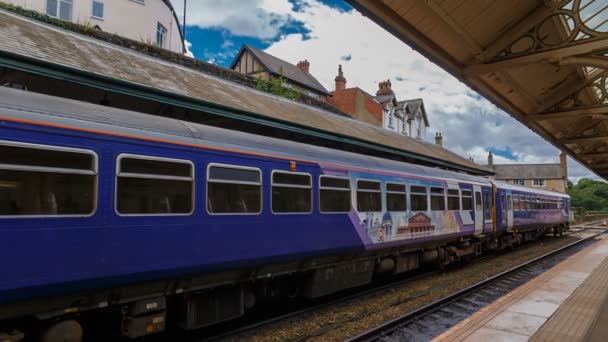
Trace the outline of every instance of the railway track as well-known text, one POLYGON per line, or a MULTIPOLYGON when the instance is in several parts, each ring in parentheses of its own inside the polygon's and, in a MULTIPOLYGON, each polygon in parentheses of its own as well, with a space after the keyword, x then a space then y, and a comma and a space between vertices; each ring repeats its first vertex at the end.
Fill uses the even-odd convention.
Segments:
POLYGON ((351 342, 367 342, 376 341, 389 342, 406 341, 428 341, 442 333, 479 310, 532 279, 594 242, 596 237, 606 233, 606 227, 596 226, 588 226, 583 229, 601 230, 600 231, 522 264, 442 298, 416 310, 407 313, 402 316, 387 322, 346 341, 351 342))
MULTIPOLYGON (((376 285, 371 285, 364 288, 354 289, 349 293, 335 296, 330 300, 274 316, 261 319, 251 323, 240 323, 241 325, 220 327, 219 332, 208 332, 202 335, 190 336, 189 341, 234 341, 241 340, 250 333, 269 326, 290 321, 296 324, 299 317, 313 314, 324 309, 364 297, 382 293, 414 281, 433 276, 438 271, 427 271, 407 278, 391 281, 380 286, 376 285)), ((552 254, 571 249, 584 241, 589 241, 594 237, 603 233, 608 228, 600 225, 604 220, 590 223, 584 226, 576 226, 564 235, 570 235, 580 233, 586 230, 602 230, 598 233, 593 233, 589 236, 526 263, 527 264, 538 262, 552 254)), ((323 329, 312 331, 306 335, 288 339, 292 342, 306 341, 312 337, 317 336, 323 333, 323 329)), ((357 337, 351 341, 373 341, 373 338, 365 339, 366 334, 373 334, 374 328, 363 335, 357 337)), ((524 277, 520 277, 520 282, 514 280, 510 281, 513 289, 529 280, 524 277)), ((553 266, 545 264, 545 268, 539 268, 528 275, 532 277, 553 266)), ((494 289, 492 293, 496 299, 508 292, 494 289)), ((421 296, 426 295, 428 291, 424 292, 411 294, 408 300, 421 296)), ((514 272, 517 267, 524 267, 521 265, 500 274, 496 277, 504 276, 507 272, 514 272)), ((475 311, 482 307, 483 301, 474 305, 475 311)), ((462 291, 470 291, 476 286, 481 286, 481 282, 462 291)), ((449 300, 445 297, 431 304, 439 305, 442 300, 449 300)), ((360 317, 348 317, 346 321, 353 321, 360 317)), ((455 314, 454 320, 463 315, 455 314)), ((430 305, 420 309, 431 309, 430 305)), ((333 330, 334 325, 326 327, 333 330)), ((398 319, 389 323, 396 323, 398 319)), ((384 325, 376 328, 381 329, 384 325)), ((477 260, 487 258, 483 257, 477 260)), ((418 312, 418 310, 410 314, 418 312)))

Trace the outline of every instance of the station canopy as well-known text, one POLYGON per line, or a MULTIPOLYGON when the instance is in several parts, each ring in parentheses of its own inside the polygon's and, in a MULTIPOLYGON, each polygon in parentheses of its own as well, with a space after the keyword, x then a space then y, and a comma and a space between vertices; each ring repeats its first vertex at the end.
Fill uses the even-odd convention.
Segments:
POLYGON ((553 144, 604 178, 608 177, 608 95, 606 79, 608 75, 608 0, 493 0, 437 0, 415 1, 385 0, 346 0, 354 7, 488 99, 553 144))

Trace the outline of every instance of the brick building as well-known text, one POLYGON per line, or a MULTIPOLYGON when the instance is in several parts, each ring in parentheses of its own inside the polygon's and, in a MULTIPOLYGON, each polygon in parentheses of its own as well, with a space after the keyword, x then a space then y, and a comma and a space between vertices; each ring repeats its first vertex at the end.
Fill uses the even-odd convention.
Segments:
POLYGON ((560 156, 560 163, 556 164, 494 164, 491 151, 488 156, 488 167, 494 170, 495 174, 494 178, 509 183, 526 186, 540 188, 547 190, 567 193, 567 158, 566 154, 562 152, 560 156))
POLYGON ((424 104, 422 99, 418 99, 399 101, 392 89, 390 80, 384 81, 379 83, 379 88, 374 96, 357 87, 350 88, 346 88, 346 81, 341 64, 338 69, 338 74, 335 79, 335 89, 328 98, 328 102, 353 118, 388 130, 408 136, 424 140, 429 123, 424 104))
POLYGON ((352 118, 381 128, 383 120, 383 107, 377 102, 373 96, 358 87, 346 88, 346 80, 343 74, 342 66, 340 64, 338 71, 338 75, 335 79, 335 89, 328 98, 328 102, 347 114, 352 118))

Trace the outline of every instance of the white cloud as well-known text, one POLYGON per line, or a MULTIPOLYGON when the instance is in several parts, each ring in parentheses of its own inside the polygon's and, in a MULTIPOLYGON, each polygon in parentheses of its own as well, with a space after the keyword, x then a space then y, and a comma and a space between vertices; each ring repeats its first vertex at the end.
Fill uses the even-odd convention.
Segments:
MULTIPOLYGON (((292 5, 286 0, 196 0, 187 2, 187 12, 186 17, 188 25, 198 26, 204 28, 223 28, 235 35, 266 39, 275 38, 280 33, 280 29, 290 20, 288 13, 291 12, 292 5)), ((183 12, 183 1, 179 0, 171 0, 177 13, 181 16, 183 12)))
MULTIPOLYGON (((205 0, 196 2, 189 12, 189 23, 195 22, 204 27, 221 26, 236 34, 245 30, 251 30, 264 37, 279 37, 265 50, 271 54, 295 64, 300 60, 307 59, 311 62, 311 72, 328 90, 333 90, 338 65, 342 63, 348 87, 358 86, 371 94, 375 94, 378 82, 390 78, 395 92, 399 99, 423 98, 429 117, 431 127, 427 133, 430 139, 438 131, 444 135, 444 146, 465 157, 473 157, 476 162, 486 164, 488 149, 512 150, 517 162, 495 155, 494 163, 554 163, 559 161, 559 150, 487 101, 453 77, 368 19, 355 11, 344 11, 328 6, 317 0, 301 0, 297 3, 299 11, 294 11, 292 5, 286 0, 218 1, 205 0), (298 33, 281 35, 280 28, 288 18, 302 23, 309 31, 306 36, 298 33), (247 26, 259 22, 263 28, 256 30, 247 26), (273 24, 268 18, 279 18, 273 24), (234 26, 242 22, 248 22, 239 27, 234 26), (343 56, 351 56, 350 60, 345 60, 343 56), (237 16, 238 20, 231 22, 237 16)), ((583 177, 598 178, 575 161, 569 166, 571 179, 577 180, 583 177)))
MULTIPOLYGON (((502 150, 510 148, 517 159, 516 161, 495 155, 494 163, 559 163, 559 150, 480 96, 453 77, 368 19, 355 11, 346 12, 327 6, 316 0, 305 0, 302 12, 290 14, 297 20, 303 22, 305 27, 311 31, 309 35, 313 39, 306 39, 300 34, 286 35, 265 50, 269 53, 293 63, 306 58, 311 62, 311 72, 328 89, 333 90, 338 64, 342 64, 349 87, 357 86, 374 95, 378 81, 391 78, 393 88, 399 99, 423 98, 429 117, 431 127, 427 134, 431 138, 437 130, 444 135, 444 146, 465 157, 471 157, 481 165, 487 162, 487 151, 491 148, 502 150), (346 55, 353 56, 348 62, 342 59, 346 55)), ((570 176, 576 179, 583 177, 598 178, 578 163, 570 162, 570 176)))
POLYGON ((195 57, 191 50, 192 46, 192 43, 187 40, 184 40, 185 50, 186 48, 185 55, 192 58, 194 58, 195 57))

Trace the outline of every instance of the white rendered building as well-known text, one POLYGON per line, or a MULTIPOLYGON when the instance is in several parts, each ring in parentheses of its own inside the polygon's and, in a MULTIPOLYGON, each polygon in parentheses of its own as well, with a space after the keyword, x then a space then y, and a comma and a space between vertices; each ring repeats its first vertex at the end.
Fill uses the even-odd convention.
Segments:
POLYGON ((134 40, 155 45, 182 54, 185 50, 180 25, 170 0, 0 0, 0 1, 40 12, 60 19, 98 28, 106 32, 117 34, 134 40))

